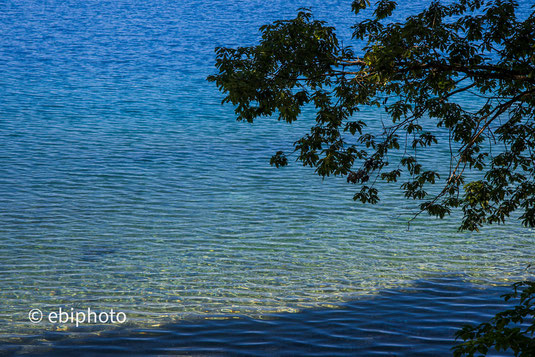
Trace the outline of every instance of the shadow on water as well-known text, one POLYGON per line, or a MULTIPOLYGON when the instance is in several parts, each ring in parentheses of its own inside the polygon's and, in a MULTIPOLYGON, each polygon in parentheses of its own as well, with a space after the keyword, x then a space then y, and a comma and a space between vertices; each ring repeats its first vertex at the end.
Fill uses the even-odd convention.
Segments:
POLYGON ((241 316, 229 316, 225 319, 203 319, 176 322, 148 329, 118 329, 82 338, 68 338, 65 333, 49 333, 44 336, 30 338, 17 345, 4 345, 4 352, 16 354, 75 355, 108 355, 112 354, 139 355, 157 354, 190 355, 240 355, 249 356, 284 355, 351 356, 394 355, 417 355, 438 356, 451 355, 451 347, 455 344, 453 335, 464 323, 476 323, 486 321, 504 306, 500 296, 509 290, 508 286, 496 286, 483 288, 468 283, 459 276, 445 276, 426 280, 420 280, 408 287, 384 290, 372 297, 364 297, 341 305, 335 308, 305 310, 298 313, 282 313, 269 315, 264 319, 257 319, 241 316))

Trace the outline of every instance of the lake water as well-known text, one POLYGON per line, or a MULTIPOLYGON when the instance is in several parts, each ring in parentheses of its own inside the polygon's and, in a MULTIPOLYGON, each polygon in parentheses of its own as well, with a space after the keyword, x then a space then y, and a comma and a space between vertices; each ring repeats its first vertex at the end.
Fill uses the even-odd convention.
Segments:
MULTIPOLYGON (((293 142, 305 133, 313 117, 307 114, 292 126, 267 118, 252 125, 235 122, 232 107, 220 105, 222 95, 204 78, 214 72, 214 46, 253 45, 258 38, 258 27, 276 19, 293 17, 298 7, 311 6, 316 16, 340 28, 340 35, 349 42, 350 27, 355 21, 348 1, 111 1, 7 0, 0 4, 0 337, 0 352, 50 351, 69 353, 74 347, 87 346, 86 351, 168 353, 276 354, 285 352, 352 353, 406 353, 439 354, 451 348, 453 331, 463 323, 481 321, 497 310, 501 285, 527 276, 525 267, 533 257, 534 230, 521 228, 519 223, 493 227, 476 234, 457 232, 458 221, 454 217, 441 221, 420 216, 407 231, 407 221, 415 212, 416 204, 400 200, 396 187, 384 186, 383 202, 376 206, 364 206, 351 200, 356 188, 341 178, 323 180, 297 162, 281 170, 269 167, 269 157, 279 149, 290 149, 293 142), (129 318, 123 326, 83 326, 28 322, 28 310, 38 308, 46 313, 61 308, 123 311, 129 318)), ((380 124, 381 112, 366 110, 359 115, 372 126, 380 124)), ((401 18, 422 7, 405 1, 398 14, 401 18)), ((426 163, 441 167, 441 159, 427 154, 426 163)))

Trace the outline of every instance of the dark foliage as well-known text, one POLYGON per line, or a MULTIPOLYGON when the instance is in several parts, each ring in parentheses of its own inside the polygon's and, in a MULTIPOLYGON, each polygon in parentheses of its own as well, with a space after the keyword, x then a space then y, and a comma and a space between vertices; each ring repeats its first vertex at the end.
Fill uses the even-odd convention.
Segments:
POLYGON ((533 335, 535 331, 535 282, 531 281, 517 282, 513 286, 514 292, 504 295, 505 301, 513 301, 517 300, 517 304, 512 308, 499 313, 490 321, 477 326, 466 326, 455 334, 457 338, 467 341, 455 347, 454 348, 454 356, 463 356, 486 355, 490 350, 494 349, 498 351, 511 351, 517 356, 523 356, 527 357, 535 356, 535 340, 533 335))
MULTIPOLYGON (((261 27, 262 37, 259 44, 249 47, 216 49, 218 74, 209 77, 225 95, 224 101, 234 104, 238 120, 253 121, 256 117, 277 115, 280 120, 292 122, 298 118, 304 105, 314 107, 316 112, 315 123, 308 133, 294 144, 297 157, 304 165, 314 167, 319 176, 346 176, 348 182, 362 186, 353 199, 374 204, 381 198, 374 185, 379 179, 394 184, 400 180, 400 187, 408 199, 420 200, 420 211, 442 218, 457 207, 464 213, 460 229, 477 230, 483 225, 503 222, 516 210, 524 226, 535 227, 535 124, 535 16, 533 12, 525 19, 519 20, 516 15, 518 5, 512 0, 466 0, 445 4, 434 2, 423 11, 400 22, 391 21, 397 3, 387 0, 376 2, 372 17, 362 19, 353 26, 353 38, 365 42, 359 57, 350 47, 341 47, 333 27, 314 19, 310 11, 302 8, 295 19, 279 21, 261 27), (449 140, 450 151, 444 161, 450 164, 446 174, 435 167, 425 167, 417 155, 418 150, 432 151, 439 157, 438 140, 449 140), (359 118, 359 110, 367 106, 384 107, 388 120, 379 131, 370 129, 369 123, 359 118), (475 108, 458 105, 455 98, 468 93, 473 96, 475 108), (449 133, 449 139, 434 134, 442 129, 449 133), (476 179, 467 179, 468 172, 480 172, 476 179), (432 185, 440 188, 431 193, 432 185)), ((284 153, 278 152, 270 162, 278 167, 287 165, 288 161, 284 153)), ((353 1, 352 10, 357 14, 370 5, 368 0, 353 1)))

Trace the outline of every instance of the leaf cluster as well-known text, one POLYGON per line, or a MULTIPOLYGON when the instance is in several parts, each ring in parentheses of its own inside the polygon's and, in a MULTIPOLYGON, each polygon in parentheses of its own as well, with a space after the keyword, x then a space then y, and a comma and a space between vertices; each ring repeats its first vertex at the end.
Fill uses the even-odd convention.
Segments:
MULTIPOLYGON (((301 9, 294 19, 278 21, 261 27, 262 39, 254 46, 216 49, 218 73, 209 77, 225 95, 224 101, 234 104, 237 119, 251 122, 257 117, 277 115, 279 119, 290 123, 298 119, 304 106, 315 108, 315 120, 308 133, 294 143, 296 159, 306 166, 313 167, 319 176, 346 176, 348 182, 361 186, 353 198, 365 203, 377 203, 381 198, 376 181, 399 185, 406 198, 420 201, 420 211, 441 218, 458 208, 464 213, 460 229, 477 230, 486 224, 503 223, 517 210, 524 226, 535 227, 535 12, 520 21, 517 16, 518 6, 515 0, 460 0, 445 4, 435 1, 423 11, 400 22, 393 20, 396 3, 390 0, 381 0, 373 5, 373 16, 358 20, 353 27, 353 39, 366 42, 358 57, 351 47, 341 45, 334 28, 314 18, 309 9, 301 9), (359 117, 359 110, 372 106, 382 107, 388 118, 378 130, 377 121, 359 117), (449 167, 438 167, 420 159, 420 151, 449 163, 449 167)), ((372 6, 368 0, 354 0, 352 8, 358 19, 363 9, 372 6)), ((277 167, 288 164, 287 155, 279 151, 270 162, 277 167)))
POLYGON ((488 322, 475 326, 467 325, 461 330, 456 333, 456 339, 461 339, 465 341, 453 348, 454 356, 458 357, 463 356, 485 355, 493 349, 497 351, 509 351, 513 352, 515 356, 531 356, 535 355, 535 340, 534 336, 535 328, 535 281, 516 282, 513 286, 513 292, 503 295, 505 301, 517 302, 513 307, 497 314, 488 322))

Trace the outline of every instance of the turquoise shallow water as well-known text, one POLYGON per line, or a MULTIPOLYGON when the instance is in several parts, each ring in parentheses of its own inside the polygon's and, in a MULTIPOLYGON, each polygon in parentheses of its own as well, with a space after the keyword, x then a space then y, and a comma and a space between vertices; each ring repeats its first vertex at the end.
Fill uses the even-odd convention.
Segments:
MULTIPOLYGON (((0 4, 0 310, 0 339, 31 345, 52 331, 61 335, 72 334, 71 326, 28 323, 27 314, 33 308, 51 311, 59 307, 102 310, 112 308, 127 313, 129 328, 152 328, 205 316, 237 314, 258 319, 272 313, 297 312, 307 308, 335 307, 363 296, 412 285, 417 281, 451 273, 462 277, 445 285, 450 289, 471 282, 490 285, 526 277, 524 267, 532 260, 534 232, 515 224, 489 228, 478 234, 458 233, 455 218, 441 221, 420 217, 408 232, 406 223, 416 207, 401 200, 394 187, 385 187, 384 199, 379 206, 363 206, 351 201, 355 188, 341 179, 320 180, 312 171, 295 164, 281 170, 269 167, 269 157, 277 150, 287 148, 307 130, 311 115, 291 126, 266 119, 252 125, 235 122, 232 107, 220 105, 221 95, 204 78, 213 71, 214 47, 252 44, 258 37, 258 26, 281 17, 290 18, 299 6, 310 5, 318 16, 341 28, 346 39, 353 20, 348 1, 272 1, 221 1, 161 2, 143 1, 34 2, 13 0, 0 4)), ((367 109, 361 115, 371 126, 379 125, 381 113, 367 109)), ((415 10, 413 3, 403 5, 400 17, 415 10)), ((440 158, 427 155, 427 164, 441 166, 440 158)), ((452 312, 462 308, 451 305, 452 312)))
MULTIPOLYGON (((68 338, 61 332, 49 332, 38 338, 28 337, 15 344, 4 345, 4 351, 67 356, 124 354, 129 355, 196 355, 268 356, 279 355, 342 356, 401 356, 442 356, 451 355, 452 337, 459 325, 489 318, 503 307, 503 301, 497 296, 509 290, 503 287, 481 288, 467 283, 459 276, 441 276, 413 282, 410 287, 387 289, 372 297, 362 297, 335 307, 303 310, 297 313, 278 313, 255 319, 247 316, 229 315, 224 318, 215 317, 195 318, 148 328, 138 327, 106 331, 99 334, 78 332, 68 338)), ((488 354, 494 356, 509 356, 504 352, 488 354)))

